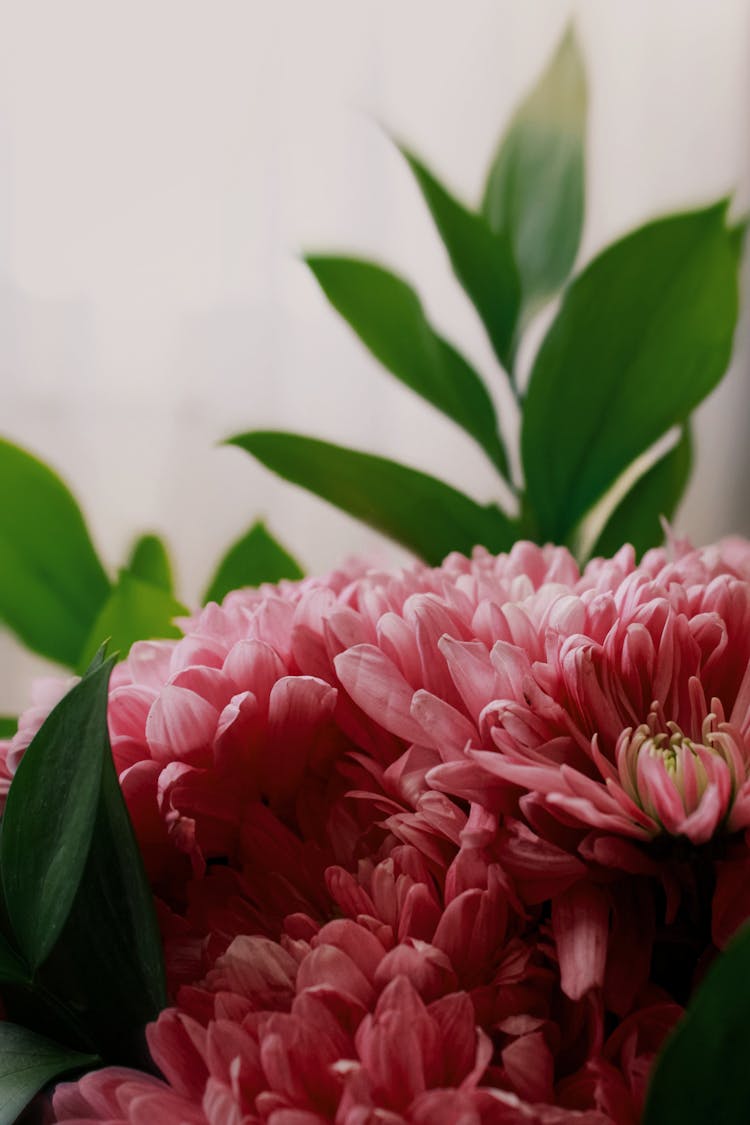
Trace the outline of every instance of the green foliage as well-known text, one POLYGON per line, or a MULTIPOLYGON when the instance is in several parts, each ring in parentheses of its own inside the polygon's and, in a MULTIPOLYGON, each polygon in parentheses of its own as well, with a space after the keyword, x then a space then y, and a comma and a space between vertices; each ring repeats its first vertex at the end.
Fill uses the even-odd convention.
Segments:
POLYGON ((145 534, 135 542, 126 568, 133 576, 149 584, 164 590, 170 594, 174 592, 174 586, 172 568, 168 552, 165 544, 156 534, 145 534))
POLYGON ((308 257, 307 262, 330 302, 347 321, 369 349, 394 375, 457 423, 477 441, 503 476, 508 476, 507 458, 499 436, 493 403, 483 382, 463 357, 430 326, 417 295, 402 279, 377 265, 352 259, 325 257, 308 257))
POLYGON ((257 431, 232 438, 230 443, 245 449, 278 474, 331 502, 350 514, 365 521, 433 564, 437 564, 452 549, 469 552, 475 544, 483 544, 495 552, 509 548, 516 536, 513 523, 495 506, 482 506, 439 480, 388 460, 298 435, 257 431))
POLYGON ((612 512, 592 551, 594 556, 611 556, 625 543, 633 544, 638 557, 660 540, 662 518, 671 518, 688 480, 692 461, 692 446, 689 429, 686 425, 678 442, 643 474, 612 512))
POLYGON ((540 348, 533 367, 523 412, 522 451, 528 498, 540 538, 563 542, 590 507, 601 497, 631 462, 676 424, 680 424, 719 381, 729 362, 738 307, 736 258, 725 223, 725 204, 671 217, 648 224, 605 250, 569 285, 561 307, 540 348))
POLYGON ((573 32, 569 29, 545 72, 517 111, 490 168, 481 208, 491 231, 508 235, 521 280, 522 300, 527 309, 557 290, 569 274, 577 253, 584 217, 584 154, 587 100, 583 63, 573 32))
POLYGON ((0 847, 6 935, 0 938, 0 977, 10 1012, 36 1031, 54 1034, 76 1048, 93 1046, 105 1060, 136 1065, 143 1062, 142 1029, 167 1003, 161 942, 152 895, 113 764, 107 728, 108 681, 115 658, 104 659, 104 649, 99 650, 86 673, 51 713, 23 756, 9 790, 0 847))
POLYGON ((508 232, 504 230, 493 230, 481 215, 466 208, 451 196, 421 161, 406 150, 402 149, 422 192, 450 258, 454 273, 477 309, 498 358, 507 370, 511 370, 514 337, 520 302, 520 286, 508 232))
MULTIPOLYGON (((435 565, 452 550, 508 550, 520 535, 569 542, 634 462, 674 427, 682 429, 679 442, 640 476, 614 507, 593 550, 612 554, 626 538, 641 552, 660 539, 660 517, 674 512, 690 471, 689 414, 717 384, 729 361, 738 306, 737 271, 746 224, 727 225, 725 203, 650 223, 606 249, 570 281, 584 219, 586 80, 575 39, 569 32, 551 63, 516 113, 492 163, 480 207, 473 209, 456 199, 414 154, 402 149, 444 244, 453 272, 471 301, 506 372, 521 412, 520 449, 508 457, 487 383, 427 319, 417 292, 382 266, 346 258, 316 256, 307 261, 328 299, 382 364, 398 379, 458 424, 486 453, 506 486, 510 464, 522 463, 523 483, 514 486, 518 518, 470 498, 442 481, 386 459, 299 435, 257 430, 230 439, 272 470, 374 527, 435 565), (533 362, 527 393, 522 397, 513 368, 523 330, 538 305, 564 287, 561 305, 533 362)), ((7 1010, 35 1031, 0 1021, 0 1123, 14 1120, 40 1087, 60 1073, 106 1061, 143 1064, 142 1028, 167 1003, 161 943, 150 890, 112 760, 105 716, 112 661, 98 646, 107 636, 122 657, 139 638, 180 636, 174 617, 187 612, 173 594, 172 569, 164 543, 154 534, 141 536, 113 584, 98 558, 75 500, 56 474, 24 450, 0 440, 0 617, 31 649, 70 668, 89 669, 52 712, 23 757, 10 788, 0 839, 0 975, 7 1010), (49 1030, 68 1047, 36 1034, 49 1030)), ((750 1016, 750 929, 715 964, 657 1066, 646 1110, 646 1125, 711 1121, 719 1125, 744 1124, 750 1102, 750 1076, 740 1049, 750 1016)), ((233 587, 302 576, 299 566, 260 522, 226 552, 207 588, 206 600, 219 600, 233 587)), ((0 738, 12 735, 16 720, 0 719, 0 738)))
POLYGON ((233 544, 220 562, 203 598, 204 605, 210 601, 220 602, 232 590, 244 587, 256 587, 267 582, 276 583, 283 579, 299 579, 303 577, 303 572, 296 560, 284 549, 270 533, 262 521, 256 521, 248 532, 233 544))
POLYGON ((12 930, 23 957, 34 970, 45 960, 61 931, 77 891, 89 852, 96 817, 104 755, 109 752, 106 719, 109 674, 113 661, 109 659, 85 677, 54 708, 22 758, 7 796, 0 850, 3 889, 12 930))
POLYGON ((747 1063, 747 1035, 750 1024, 750 927, 745 926, 715 962, 695 994, 685 1016, 671 1035, 661 1053, 652 1077, 643 1118, 645 1125, 747 1125, 750 1104, 750 1068, 747 1063))
POLYGON ((91 627, 109 592, 109 582, 93 546, 78 506, 68 489, 54 472, 28 453, 6 441, 0 441, 0 619, 16 632, 25 645, 43 656, 69 666, 74 666, 91 627))
POLYGON ((594 549, 610 553, 629 538, 639 553, 662 540, 662 518, 674 513, 690 474, 688 437, 638 479, 634 466, 675 426, 686 432, 690 414, 719 381, 730 359, 738 308, 737 273, 746 223, 727 224, 725 202, 686 214, 671 215, 645 225, 604 250, 573 279, 567 278, 577 256, 584 218, 587 93, 583 62, 573 32, 568 30, 547 68, 518 108, 492 162, 479 210, 457 201, 415 155, 402 148, 447 251, 454 273, 473 303, 509 379, 520 409, 520 448, 509 452, 500 441, 497 417, 485 382, 427 321, 417 292, 383 267, 346 258, 316 256, 308 262, 327 297, 385 368, 456 422, 481 445, 507 485, 509 465, 521 461, 523 483, 513 482, 517 517, 479 504, 443 483, 380 459, 292 435, 252 433, 237 441, 265 465, 401 542, 432 563, 452 549, 467 550, 478 541, 499 550, 521 535, 542 542, 584 542, 580 527, 624 480, 634 480, 631 491, 619 499, 594 549), (527 392, 522 396, 513 366, 528 318, 563 286, 563 299, 533 362, 527 392))
POLYGON ((5 739, 12 738, 16 731, 17 730, 18 722, 17 718, 9 716, 0 716, 0 738, 5 739))
POLYGON ((31 974, 29 967, 7 939, 0 933, 0 983, 10 983, 23 986, 30 982, 31 974))
POLYGON ((127 570, 121 570, 117 582, 96 618, 79 660, 79 668, 85 667, 93 654, 103 641, 108 640, 111 648, 118 653, 120 659, 124 659, 133 643, 138 640, 156 638, 178 638, 182 633, 172 620, 177 616, 187 614, 187 609, 162 587, 149 584, 127 570))
POLYGON ((91 843, 81 881, 57 947, 45 968, 45 986, 77 1011, 86 1035, 106 1061, 144 1065, 142 1030, 167 1005, 162 946, 151 890, 108 747, 102 767, 100 791, 91 843))
POLYGON ((90 1067, 99 1061, 96 1056, 83 1054, 61 1046, 22 1027, 3 1021, 0 1025, 0 1125, 14 1125, 22 1111, 36 1094, 46 1083, 64 1073, 90 1067))

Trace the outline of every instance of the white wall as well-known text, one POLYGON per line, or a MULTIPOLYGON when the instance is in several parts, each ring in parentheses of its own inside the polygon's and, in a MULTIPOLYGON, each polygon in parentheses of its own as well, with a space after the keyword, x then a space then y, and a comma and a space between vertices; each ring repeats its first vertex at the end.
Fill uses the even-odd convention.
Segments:
MULTIPOLYGON (((258 426, 298 429, 401 458, 489 499, 493 477, 467 439, 379 370, 329 308, 295 255, 302 247, 365 252, 396 267, 417 283, 432 316, 491 376, 494 364, 472 310, 453 280, 417 191, 377 122, 405 137, 468 200, 476 197, 502 124, 549 54, 572 12, 585 48, 592 94, 588 211, 582 259, 628 227, 661 211, 692 205, 737 188, 740 208, 749 204, 750 8, 746 0, 463 0, 275 0, 65 0, 20 0, 0 8, 0 430, 54 463, 82 500, 96 542, 108 564, 117 565, 135 532, 151 527, 165 532, 175 552, 183 596, 195 599, 219 551, 261 511, 310 568, 326 568, 348 551, 394 551, 350 519, 275 479, 237 450, 213 448, 222 436, 258 426)), ((741 345, 732 376, 701 413, 699 467, 680 525, 700 541, 750 525, 744 486, 749 471, 747 349, 741 345)), ((32 664, 6 636, 0 640, 0 713, 23 705, 32 664)))

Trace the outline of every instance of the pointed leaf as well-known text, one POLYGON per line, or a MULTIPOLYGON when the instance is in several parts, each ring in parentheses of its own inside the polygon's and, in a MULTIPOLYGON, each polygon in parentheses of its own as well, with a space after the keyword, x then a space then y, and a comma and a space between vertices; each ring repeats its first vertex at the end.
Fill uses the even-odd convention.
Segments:
POLYGON ((103 640, 109 638, 109 647, 118 653, 118 659, 124 659, 133 643, 138 640, 161 638, 176 638, 182 635, 180 630, 173 622, 174 617, 187 614, 187 609, 166 591, 143 581, 126 570, 121 570, 117 583, 100 612, 92 628, 78 667, 85 667, 92 655, 103 640))
POLYGON ((102 770, 100 798, 89 854, 77 894, 57 946, 45 968, 45 986, 73 1006, 93 1042, 106 1060, 131 1065, 145 1065, 148 1059, 143 1055, 142 1030, 167 1004, 162 945, 156 917, 153 896, 107 744, 102 770))
POLYGON ((153 534, 146 534, 139 538, 134 545, 126 568, 135 577, 160 588, 170 593, 174 592, 172 569, 166 545, 160 538, 153 534))
POLYGON ((499 437, 494 406, 483 382, 463 357, 430 326, 417 295, 409 285, 394 274, 372 263, 349 258, 307 257, 307 262, 330 302, 347 321, 374 355, 398 378, 466 430, 482 447, 504 477, 508 476, 507 458, 499 437))
POLYGON ((18 725, 18 720, 16 717, 6 716, 0 716, 0 739, 11 739, 16 732, 18 725))
POLYGON ((246 450, 279 475, 309 490, 399 542, 435 566, 452 550, 468 553, 478 543, 496 552, 507 549, 515 539, 515 526, 496 506, 483 506, 439 480, 386 459, 294 434, 256 431, 232 438, 229 442, 246 450))
POLYGON ((662 1049, 652 1076, 643 1118, 644 1125, 747 1125, 750 1102, 750 1069, 747 1062, 747 1030, 750 1025, 750 927, 746 926, 714 963, 693 998, 686 1014, 662 1049))
POLYGON ((535 360, 523 413, 522 454, 529 505, 536 515, 539 538, 561 541, 633 460, 673 427, 684 422, 696 405, 717 385, 729 362, 737 313, 737 258, 724 221, 725 205, 670 217, 648 224, 606 249, 571 284, 535 360))
POLYGON ((296 560, 275 540, 262 521, 256 521, 248 532, 233 544, 220 562, 203 598, 203 604, 212 601, 221 602, 229 591, 244 587, 256 587, 267 582, 276 583, 283 579, 301 579, 304 575, 296 560))
POLYGON ((662 518, 671 519, 688 481, 692 462, 692 450, 689 429, 686 426, 679 441, 640 477, 611 514, 592 551, 593 556, 611 556, 625 543, 633 544, 638 558, 648 549, 661 543, 663 537, 662 518))
POLYGON ((482 216, 470 211, 450 195, 420 160, 402 147, 403 154, 408 162, 426 201, 448 253, 455 274, 476 308, 498 357, 507 370, 511 370, 514 335, 520 300, 520 285, 509 237, 504 231, 493 231, 482 216))
POLYGON ((109 643, 109 638, 101 644, 92 657, 89 664, 85 669, 84 675, 88 675, 92 673, 102 666, 106 660, 109 643))
POLYGON ((557 291, 571 270, 578 250, 584 214, 584 155, 586 120, 586 86, 583 65, 574 34, 569 30, 540 80, 517 110, 490 169, 482 209, 492 231, 508 233, 521 280, 524 305, 557 291))
POLYGON ((4 936, 0 935, 0 983, 28 984, 31 976, 28 967, 20 956, 13 948, 4 936))
POLYGON ((49 953, 64 924, 77 891, 89 851, 97 811, 103 756, 109 744, 106 719, 109 677, 113 661, 109 660, 79 682, 54 708, 22 757, 7 796, 0 850, 3 889, 9 918, 20 949, 32 968, 38 967, 49 953))
POLYGON ((0 617, 28 647, 48 658, 69 666, 75 665, 92 624, 109 591, 109 582, 92 544, 79 508, 65 484, 45 465, 23 450, 4 440, 0 442, 0 617))
POLYGON ((14 1125, 22 1111, 36 1094, 52 1079, 66 1072, 90 1068, 100 1062, 97 1056, 78 1053, 40 1036, 22 1027, 3 1021, 0 1025, 0 1125, 14 1125))

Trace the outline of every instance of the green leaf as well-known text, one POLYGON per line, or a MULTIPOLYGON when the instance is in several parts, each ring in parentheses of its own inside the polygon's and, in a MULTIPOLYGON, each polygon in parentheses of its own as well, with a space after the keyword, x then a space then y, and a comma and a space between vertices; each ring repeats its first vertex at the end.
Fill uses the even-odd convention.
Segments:
POLYGON ((734 225, 729 228, 729 235, 736 254, 739 260, 744 251, 750 220, 747 216, 743 216, 740 220, 736 221, 734 225))
POLYGON ((516 322, 520 303, 520 285, 509 237, 504 231, 493 231, 482 216, 470 211, 448 193, 421 161, 403 147, 402 152, 408 162, 426 201, 448 253, 454 273, 477 309, 496 354, 507 371, 511 370, 516 322))
POLYGON ((116 585, 101 610, 91 630, 79 663, 80 668, 84 668, 104 638, 109 638, 110 648, 118 653, 119 659, 124 659, 133 643, 139 640, 159 638, 176 638, 182 635, 180 630, 173 622, 174 617, 187 614, 187 609, 166 591, 141 580, 126 570, 121 570, 116 585))
POLYGON ((386 459, 295 434, 257 431, 233 437, 229 442, 244 449, 282 477, 307 489, 399 542, 435 566, 452 550, 468 553, 477 543, 497 552, 508 548, 516 538, 514 523, 495 506, 483 506, 439 480, 386 459))
POLYGON ((747 1061, 747 1030, 750 1025, 750 928, 745 926, 716 960, 695 994, 686 1014, 662 1049, 652 1076, 643 1118, 645 1125, 747 1125, 750 1107, 750 1068, 747 1061))
POLYGON ((256 521, 249 531, 232 545, 220 562, 203 598, 203 604, 212 601, 221 602, 229 591, 245 587, 256 587, 267 582, 276 583, 283 579, 301 579, 304 575, 298 563, 272 536, 262 521, 256 521))
POLYGON ((44 985, 75 1011, 98 1050, 110 1062, 145 1066, 148 1058, 143 1055, 142 1030, 167 1004, 162 945, 150 887, 107 743, 102 769, 100 799, 89 853, 78 891, 57 946, 45 967, 44 985))
POLYGON ((102 763, 109 746, 106 719, 109 677, 113 660, 108 660, 74 686, 49 715, 22 758, 8 793, 0 847, 0 864, 7 911, 18 945, 32 969, 38 968, 52 948, 66 920, 79 885, 88 854, 97 811, 102 763))
POLYGON ((671 519, 688 481, 692 462, 692 445, 687 425, 679 441, 640 477, 612 512, 592 551, 595 556, 611 556, 625 543, 633 544, 638 558, 648 549, 659 544, 663 538, 661 518, 671 519))
POLYGON ((395 376, 461 426, 477 441, 504 477, 508 477, 507 457, 499 436, 494 406, 483 382, 463 357, 431 327, 416 293, 407 283, 392 273, 372 263, 345 257, 307 257, 307 263, 330 302, 347 321, 367 347, 395 376))
POLYGON ((9 739, 13 737, 16 732, 18 725, 18 720, 16 717, 6 716, 0 716, 0 739, 9 739))
POLYGON ((79 508, 65 484, 45 465, 22 449, 0 438, 0 617, 28 647, 48 658, 71 667, 75 666, 92 624, 109 591, 109 582, 92 544, 79 508))
POLYGON ((556 291, 571 271, 578 249, 584 217, 584 158, 587 96, 583 64, 574 34, 570 28, 536 86, 518 108, 489 171, 482 208, 492 231, 508 233, 521 279, 523 302, 527 306, 556 291))
POLYGON ((12 1125, 36 1093, 54 1078, 66 1072, 90 1068, 99 1062, 98 1056, 78 1053, 40 1036, 22 1027, 3 1021, 0 1025, 0 1125, 12 1125))
POLYGON ((590 506, 601 497, 632 461, 675 425, 682 424, 697 404, 717 385, 729 362, 737 313, 737 260, 730 233, 724 227, 725 204, 699 211, 665 218, 643 227, 606 249, 571 284, 535 360, 524 408, 521 444, 529 506, 535 514, 539 538, 562 542, 590 506))
POLYGON ((28 967, 6 939, 0 933, 0 982, 25 985, 29 983, 31 975, 28 967))
POLYGON ((126 569, 135 577, 160 588, 171 594, 174 590, 172 569, 166 545, 159 537, 153 534, 145 534, 138 539, 134 545, 126 569))

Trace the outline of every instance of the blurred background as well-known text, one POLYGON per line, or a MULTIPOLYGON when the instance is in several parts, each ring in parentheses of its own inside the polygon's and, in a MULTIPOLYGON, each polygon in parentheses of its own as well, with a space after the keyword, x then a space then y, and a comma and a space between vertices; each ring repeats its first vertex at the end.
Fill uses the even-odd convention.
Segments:
MULTIPOLYGON (((301 250, 352 251, 387 263, 417 286, 430 316, 490 378, 497 366, 472 307, 454 280, 417 188, 383 128, 407 141, 458 195, 475 202, 497 141, 517 101, 537 77, 573 17, 586 61, 590 98, 586 222, 579 262, 645 219, 734 192, 737 215, 750 206, 750 6, 746 0, 466 0, 461 6, 448 0, 277 0, 271 5, 252 0, 132 0, 126 5, 93 0, 27 1, 3 7, 0 43, 0 386, 3 435, 43 457, 67 480, 84 508, 95 544, 111 568, 122 561, 135 534, 152 528, 165 535, 173 551, 182 599, 194 603, 222 550, 260 514, 308 570, 326 569, 352 551, 400 560, 406 555, 326 504, 279 481, 237 449, 215 448, 223 437, 259 426, 297 430, 388 455, 448 479, 482 501, 492 498, 493 474, 469 439, 381 370, 327 303, 299 258, 301 250)), ((700 543, 734 530, 750 533, 746 486, 750 468, 747 317, 742 318, 731 374, 698 415, 697 471, 676 526, 700 543)), ((18 710, 27 698, 30 675, 44 665, 0 633, 0 712, 18 710)), ((531 342, 545 330, 543 314, 531 342)))

